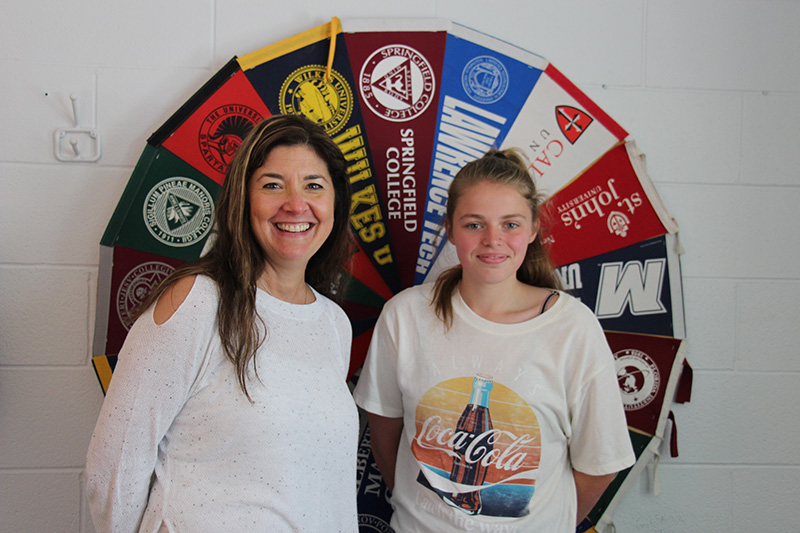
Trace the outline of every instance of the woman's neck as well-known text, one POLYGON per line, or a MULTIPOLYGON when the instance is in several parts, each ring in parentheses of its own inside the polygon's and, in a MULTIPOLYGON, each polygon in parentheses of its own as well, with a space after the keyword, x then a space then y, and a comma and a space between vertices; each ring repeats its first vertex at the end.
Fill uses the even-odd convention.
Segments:
POLYGON ((308 304, 314 302, 314 294, 305 282, 304 273, 292 275, 283 274, 279 275, 267 268, 258 279, 257 283, 257 287, 263 290, 272 296, 278 299, 289 303, 298 304, 308 304))

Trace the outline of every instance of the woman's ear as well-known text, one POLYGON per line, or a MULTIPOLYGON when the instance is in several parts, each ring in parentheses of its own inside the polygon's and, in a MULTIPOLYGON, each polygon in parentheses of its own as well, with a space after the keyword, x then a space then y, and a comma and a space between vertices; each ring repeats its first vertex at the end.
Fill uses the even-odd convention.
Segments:
POLYGON ((452 229, 452 225, 449 219, 445 219, 444 226, 444 227, 446 234, 448 240, 452 242, 452 234, 451 236, 452 229))

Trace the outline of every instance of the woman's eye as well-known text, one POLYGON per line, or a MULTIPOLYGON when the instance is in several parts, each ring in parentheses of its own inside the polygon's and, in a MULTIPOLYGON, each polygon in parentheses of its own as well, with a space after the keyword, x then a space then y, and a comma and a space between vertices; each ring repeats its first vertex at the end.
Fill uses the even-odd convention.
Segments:
POLYGON ((263 184, 262 188, 267 189, 275 189, 279 188, 279 184, 274 182, 270 182, 263 184))
POLYGON ((480 228, 480 224, 476 223, 469 223, 464 226, 468 229, 478 229, 480 228))
POLYGON ((322 190, 323 188, 322 184, 313 182, 308 184, 308 187, 313 190, 322 190))
POLYGON ((511 229, 515 229, 519 227, 519 224, 514 222, 510 222, 506 224, 507 228, 511 229))

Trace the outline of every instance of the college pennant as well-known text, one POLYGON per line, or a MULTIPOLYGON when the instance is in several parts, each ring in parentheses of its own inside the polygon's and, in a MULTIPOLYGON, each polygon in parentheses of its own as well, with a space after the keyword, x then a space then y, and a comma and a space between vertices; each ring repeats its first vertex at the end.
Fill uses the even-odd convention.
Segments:
MULTIPOLYGON (((424 212, 440 88, 445 44, 449 22, 435 19, 401 20, 396 21, 376 20, 346 20, 342 23, 353 72, 357 80, 357 89, 375 166, 381 199, 393 245, 396 250, 414 249, 419 246, 424 212)), ((413 286, 416 258, 413 254, 399 253, 395 257, 399 270, 402 288, 413 286)))
POLYGON ((453 23, 447 35, 434 141, 433 156, 426 196, 421 236, 415 270, 415 285, 424 282, 445 241, 443 229, 449 185, 460 168, 470 161, 479 158, 490 149, 500 146, 547 63, 545 59, 501 41, 453 23))
POLYGON ((560 190, 617 143, 627 137, 627 132, 550 63, 533 89, 503 143, 503 147, 515 147, 521 149, 531 163, 529 169, 536 182, 538 192, 548 197, 560 190))
POLYGON ((633 244, 624 248, 562 266, 556 269, 566 290, 594 311, 604 330, 617 331, 684 338, 685 332, 680 260, 677 250, 677 234, 667 234, 633 244))
POLYGON ((634 243, 668 233, 677 233, 677 225, 668 213, 647 174, 641 155, 632 141, 618 143, 566 186, 553 195, 543 204, 541 216, 551 260, 555 266, 560 266, 629 246, 634 243))

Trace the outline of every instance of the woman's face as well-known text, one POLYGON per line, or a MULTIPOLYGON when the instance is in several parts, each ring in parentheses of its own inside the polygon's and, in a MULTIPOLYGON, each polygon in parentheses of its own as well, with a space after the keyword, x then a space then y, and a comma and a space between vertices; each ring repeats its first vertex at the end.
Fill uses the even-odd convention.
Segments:
POLYGON ((524 260, 528 245, 535 239, 539 224, 533 222, 529 202, 512 186, 483 181, 471 186, 464 190, 455 208, 452 221, 448 221, 448 236, 455 246, 463 271, 463 279, 492 284, 516 278, 516 273, 524 260))
POLYGON ((331 232, 334 220, 335 191, 325 161, 319 157, 313 149, 305 145, 276 146, 268 155, 263 165, 256 170, 249 179, 250 222, 255 236, 265 253, 268 261, 273 267, 305 268, 309 260, 320 248, 331 232))

